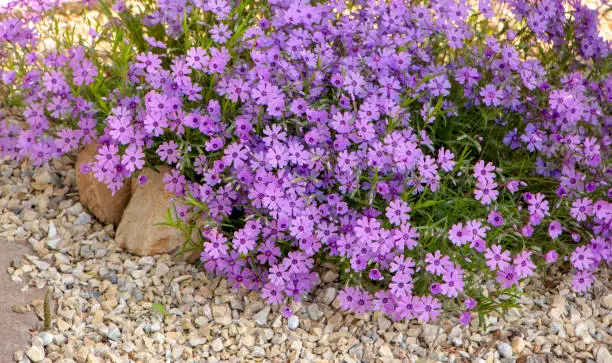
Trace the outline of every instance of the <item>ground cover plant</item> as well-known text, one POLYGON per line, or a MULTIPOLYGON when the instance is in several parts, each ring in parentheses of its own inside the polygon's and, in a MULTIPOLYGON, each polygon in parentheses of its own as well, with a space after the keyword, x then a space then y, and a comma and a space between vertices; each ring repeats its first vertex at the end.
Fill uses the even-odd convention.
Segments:
POLYGON ((227 277, 234 288, 259 290, 269 303, 285 305, 314 290, 321 265, 335 266, 344 287, 339 296, 340 307, 359 313, 378 310, 399 320, 433 321, 445 312, 460 314, 461 323, 513 304, 521 282, 553 263, 564 264, 571 273, 575 292, 588 294, 596 270, 608 268, 612 256, 610 186, 610 104, 612 97, 610 46, 597 32, 598 12, 573 1, 480 1, 475 6, 462 1, 284 1, 168 0, 106 3, 91 0, 87 4, 100 13, 86 35, 78 34, 48 17, 62 2, 22 0, 4 6, 0 23, 1 76, 8 103, 21 107, 28 126, 24 130, 5 121, 0 131, 0 155, 30 159, 39 165, 94 141, 99 144, 97 161, 84 167, 115 191, 131 176, 146 184, 139 172, 144 166, 169 165, 174 169, 164 177, 166 188, 177 196, 166 222, 186 232, 185 250, 200 249, 203 269, 227 277), (38 41, 44 37, 55 40, 52 48, 38 41))

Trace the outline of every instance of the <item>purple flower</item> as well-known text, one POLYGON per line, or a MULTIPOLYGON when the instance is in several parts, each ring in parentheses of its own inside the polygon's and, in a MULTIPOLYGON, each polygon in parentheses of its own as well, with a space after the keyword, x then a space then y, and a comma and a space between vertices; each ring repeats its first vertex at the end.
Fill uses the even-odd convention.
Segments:
POLYGON ((556 262, 558 258, 559 257, 557 252, 554 250, 550 250, 544 255, 546 263, 551 264, 556 262))
POLYGON ((215 230, 209 230, 205 237, 209 241, 204 243, 204 249, 203 254, 208 258, 218 258, 226 256, 228 252, 228 247, 226 244, 227 238, 222 235, 215 230))
POLYGON ((287 318, 287 319, 293 315, 292 309, 288 306, 284 306, 281 310, 281 315, 282 313, 283 317, 287 318))
POLYGON ((426 255, 425 261, 427 262, 426 271, 433 274, 438 275, 443 275, 446 271, 447 267, 452 266, 452 262, 450 262, 450 258, 447 256, 442 256, 439 250, 435 250, 434 254, 430 253, 426 255))
POLYGON ((472 310, 476 307, 477 303, 476 300, 470 297, 466 297, 464 301, 465 308, 468 310, 472 310))
POLYGON ((370 270, 368 275, 370 279, 375 281, 380 280, 383 278, 381 273, 378 269, 374 268, 370 270))
POLYGON ((415 304, 414 311, 414 316, 420 320, 426 323, 430 321, 435 321, 439 317, 440 313, 439 309, 443 306, 438 300, 431 296, 424 296, 419 299, 415 304))
POLYGON ((563 228, 560 222, 558 221, 553 221, 549 224, 548 231, 550 237, 554 239, 558 237, 562 234, 563 228))
POLYGON ((484 256, 487 260, 486 264, 492 271, 499 270, 504 270, 510 265, 509 262, 511 259, 509 251, 502 251, 502 247, 499 245, 493 245, 487 249, 484 256))
POLYGON ((572 282, 572 287, 575 291, 579 293, 586 292, 591 286, 594 281, 594 277, 591 273, 583 271, 578 271, 573 275, 572 282))
POLYGON ((594 267, 595 263, 595 257, 592 253, 588 246, 580 246, 575 249, 571 256, 571 260, 572 266, 579 270, 590 270, 594 267))
POLYGON ((459 321, 461 324, 466 326, 469 325, 472 319, 471 313, 466 311, 467 312, 463 312, 460 316, 459 321))
POLYGON ((504 219, 502 215, 497 211, 493 211, 489 213, 488 218, 488 223, 494 226, 495 227, 499 227, 504 225, 504 219))
POLYGON ((497 280, 503 288, 511 288, 514 284, 518 286, 519 278, 519 274, 515 270, 515 266, 508 264, 506 267, 497 271, 497 280))
POLYGON ((407 203, 400 199, 396 199, 390 203, 386 210, 386 215, 390 223, 396 225, 401 225, 406 221, 410 220, 410 215, 408 214, 411 210, 407 203))
POLYGON ((578 221, 586 221, 587 217, 592 214, 592 200, 586 197, 577 200, 572 203, 572 207, 569 213, 571 217, 575 218, 578 221))
POLYGON ((441 290, 443 294, 447 296, 452 298, 457 297, 459 293, 463 291, 463 288, 465 284, 463 280, 463 275, 461 270, 453 268, 453 269, 448 270, 441 276, 444 282, 441 286, 441 290))
POLYGON ((472 240, 473 235, 471 230, 464 228, 462 223, 457 223, 452 226, 448 233, 448 237, 451 242, 457 246, 461 246, 472 240))
POLYGON ((533 274, 533 272, 536 267, 533 263, 531 259, 531 252, 527 251, 522 251, 514 260, 515 271, 519 276, 519 278, 524 278, 529 276, 533 274))
POLYGON ((500 91, 498 91, 494 85, 489 84, 481 90, 480 95, 484 104, 488 106, 499 106, 501 103, 502 95, 500 91))

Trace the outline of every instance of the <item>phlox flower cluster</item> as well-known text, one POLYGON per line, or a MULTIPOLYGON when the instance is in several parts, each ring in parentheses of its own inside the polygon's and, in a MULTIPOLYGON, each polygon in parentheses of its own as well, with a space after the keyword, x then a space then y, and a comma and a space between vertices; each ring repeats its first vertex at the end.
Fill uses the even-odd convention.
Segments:
MULTIPOLYGON (((38 36, 29 18, 12 14, 0 21, 0 58, 8 60, 0 75, 12 98, 22 100, 25 129, 6 123, 0 131, 0 154, 7 157, 28 158, 39 165, 94 141, 98 146, 95 161, 82 167, 116 192, 129 177, 147 183, 138 173, 148 165, 169 165, 173 170, 163 176, 166 189, 177 197, 174 218, 199 227, 202 239, 191 242, 200 248, 203 269, 227 277, 234 289, 259 290, 269 304, 286 304, 314 291, 319 282, 320 264, 333 262, 346 286, 337 297, 341 307, 359 314, 378 310, 398 320, 436 320, 443 312, 443 303, 461 310, 460 322, 470 324, 471 311, 491 307, 481 289, 519 289, 521 281, 566 254, 573 269, 573 287, 585 293, 594 281, 594 272, 612 261, 611 209, 608 171, 611 75, 587 75, 582 59, 599 66, 610 55, 610 45, 597 35, 596 13, 572 1, 572 13, 566 17, 562 2, 510 0, 506 7, 517 19, 502 36, 489 36, 482 24, 493 27, 506 20, 486 1, 474 7, 463 1, 391 2, 355 1, 352 7, 344 1, 317 2, 272 0, 245 4, 223 0, 162 0, 147 14, 139 14, 145 46, 124 42, 125 54, 134 53, 127 62, 110 67, 96 56, 96 47, 78 44, 47 53, 36 50, 38 36), (576 58, 570 74, 555 74, 548 60, 525 54, 525 44, 535 47, 553 44, 576 58), (575 29, 576 42, 566 43, 565 29, 575 29), (528 26, 517 36, 519 24, 528 26)), ((103 37, 92 30, 91 37, 103 41, 131 10, 123 1, 113 4, 116 16, 103 37)), ((37 17, 49 9, 30 8, 37 17)))

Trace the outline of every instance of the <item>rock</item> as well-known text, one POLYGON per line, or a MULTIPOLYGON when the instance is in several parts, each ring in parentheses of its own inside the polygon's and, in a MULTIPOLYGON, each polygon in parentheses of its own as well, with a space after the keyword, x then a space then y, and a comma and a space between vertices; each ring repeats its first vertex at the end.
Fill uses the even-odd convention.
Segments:
POLYGON ((91 223, 91 217, 88 213, 84 212, 82 212, 78 215, 77 219, 74 222, 75 225, 86 225, 90 223, 91 223))
POLYGON ((448 339, 453 345, 459 347, 463 345, 462 332, 461 326, 457 325, 455 326, 454 326, 449 334, 448 339))
POLYGON ((259 325, 262 326, 267 324, 269 312, 270 312, 270 308, 271 307, 267 306, 263 308, 263 309, 253 316, 253 320, 259 325))
POLYGON ((326 304, 331 304, 334 300, 336 298, 337 292, 336 288, 332 287, 326 287, 324 291, 321 298, 321 301, 326 304))
POLYGON ((219 338, 217 338, 212 341, 211 346, 215 352, 219 352, 223 350, 224 349, 224 345, 221 339, 219 338))
POLYGON ((519 357, 516 361, 516 363, 546 363, 547 360, 544 356, 531 354, 529 355, 524 355, 519 357))
POLYGON ((608 363, 612 362, 612 355, 605 346, 601 346, 598 351, 596 357, 596 363, 608 363))
POLYGON ((59 246, 61 242, 61 239, 59 238, 55 238, 53 239, 47 239, 46 244, 47 245, 49 249, 55 250, 58 249, 59 246))
POLYGON ((205 344, 207 341, 207 339, 203 337, 199 337, 197 338, 193 338, 189 340, 189 345, 192 347, 194 347, 205 344))
POLYGON ((431 347, 435 342, 437 337, 439 341, 444 341, 446 338, 445 334, 442 333, 442 331, 438 332, 438 329, 442 330, 442 328, 435 325, 430 324, 426 324, 423 328, 423 338, 426 344, 431 347))
POLYGON ((49 269, 50 268, 50 264, 44 261, 39 260, 37 257, 33 256, 26 256, 27 259, 33 264, 41 271, 45 271, 49 269))
POLYGON ((524 339, 518 336, 514 336, 516 337, 513 337, 511 342, 512 348, 512 352, 515 354, 519 354, 522 352, 526 345, 524 339))
POLYGON ((500 343, 498 346, 498 350, 501 356, 505 358, 511 358, 513 355, 513 351, 512 346, 506 343, 500 343))
POLYGON ((115 341, 120 341, 121 339, 121 332, 118 327, 113 325, 108 331, 105 335, 108 338, 115 341))
POLYGON ((170 270, 170 269, 167 264, 161 262, 157 264, 155 271, 155 276, 157 277, 161 277, 167 274, 170 270))
POLYGON ((605 297, 602 298, 601 303, 603 307, 609 310, 612 310, 612 293, 608 293, 605 297))
POLYGON ((245 347, 250 348, 254 346, 255 341, 255 337, 252 335, 246 335, 248 336, 244 336, 241 342, 245 347))
POLYGON ((53 221, 50 221, 49 224, 47 239, 54 239, 58 237, 58 235, 57 230, 53 221))
POLYGON ((363 355, 363 345, 361 344, 355 344, 355 345, 351 347, 348 351, 348 354, 353 357, 357 359, 357 360, 361 360, 363 355))
POLYGON ((76 172, 76 184, 79 191, 80 202, 99 220, 105 224, 117 224, 121 219, 124 211, 131 197, 131 192, 130 181, 125 181, 123 187, 113 195, 106 185, 96 179, 93 173, 81 173, 81 165, 94 162, 98 144, 87 144, 78 155, 75 166, 76 172))
POLYGON ((226 326, 231 324, 232 322, 231 312, 228 306, 226 305, 213 305, 212 310, 214 321, 219 324, 224 325, 226 326))
POLYGON ((299 325, 299 318, 295 315, 293 315, 288 318, 288 320, 287 325, 290 330, 296 330, 299 325))
POLYGON ((322 279, 323 281, 329 283, 335 281, 338 277, 338 273, 332 270, 328 270, 323 274, 322 279))
POLYGON ((263 347, 258 346, 253 349, 252 352, 253 357, 260 358, 265 356, 265 351, 263 347))
POLYGON ((385 343, 381 345, 379 349, 379 353, 381 357, 393 357, 393 353, 391 348, 389 344, 385 343))
POLYGON ((35 346, 31 346, 26 352, 27 357, 33 362, 39 362, 45 359, 45 354, 43 348, 35 346))
POLYGON ((53 342, 54 336, 50 333, 46 332, 42 332, 38 334, 38 336, 41 340, 42 341, 42 345, 46 347, 47 346, 53 342))
POLYGON ((320 310, 317 304, 309 304, 307 308, 308 313, 311 319, 317 321, 322 318, 325 314, 324 312, 320 310))
POLYGON ((131 199, 124 212, 117 229, 115 239, 123 249, 131 253, 144 256, 176 252, 185 242, 181 232, 177 229, 168 226, 154 225, 166 220, 167 211, 171 205, 169 201, 173 195, 165 190, 164 183, 162 179, 165 173, 170 171, 170 167, 162 166, 159 173, 147 168, 142 173, 148 178, 148 182, 144 185, 136 187, 131 199))
POLYGON ((34 181, 39 184, 44 185, 53 184, 55 180, 54 176, 48 171, 50 170, 42 169, 38 169, 33 176, 34 181))

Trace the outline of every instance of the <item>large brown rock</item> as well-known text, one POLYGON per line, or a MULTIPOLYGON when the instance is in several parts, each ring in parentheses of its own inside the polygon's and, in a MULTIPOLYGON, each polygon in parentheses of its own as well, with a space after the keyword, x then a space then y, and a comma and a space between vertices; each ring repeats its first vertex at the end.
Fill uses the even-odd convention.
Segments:
POLYGON ((123 187, 113 195, 106 185, 96 179, 93 173, 81 173, 81 165, 85 163, 91 163, 95 160, 98 144, 87 144, 79 154, 76 161, 76 183, 79 191, 80 201, 100 222, 107 224, 117 224, 121 219, 123 213, 130 199, 131 195, 130 181, 126 180, 123 187))
POLYGON ((119 224, 116 232, 115 239, 125 251, 144 256, 177 252, 185 241, 179 230, 168 226, 154 225, 166 221, 167 210, 171 206, 170 199, 174 196, 165 190, 163 180, 163 175, 171 170, 168 166, 158 166, 159 173, 149 168, 143 169, 142 174, 146 176, 148 180, 143 186, 139 185, 134 188, 134 192, 119 224))

